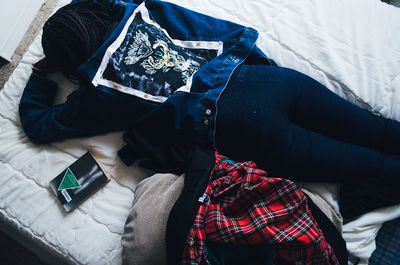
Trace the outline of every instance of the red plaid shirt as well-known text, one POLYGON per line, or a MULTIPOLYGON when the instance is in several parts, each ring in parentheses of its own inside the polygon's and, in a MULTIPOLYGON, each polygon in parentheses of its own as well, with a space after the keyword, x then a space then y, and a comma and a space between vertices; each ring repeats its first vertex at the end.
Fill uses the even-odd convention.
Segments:
POLYGON ((236 163, 223 156, 216 153, 216 164, 211 175, 209 184, 201 200, 206 199, 200 206, 193 225, 188 235, 184 250, 182 264, 210 264, 204 250, 205 240, 220 243, 256 244, 269 243, 272 248, 271 252, 273 264, 339 264, 333 250, 324 238, 322 232, 308 209, 306 197, 296 186, 293 182, 280 178, 268 178, 266 172, 257 168, 255 163, 250 161, 242 163, 236 163))

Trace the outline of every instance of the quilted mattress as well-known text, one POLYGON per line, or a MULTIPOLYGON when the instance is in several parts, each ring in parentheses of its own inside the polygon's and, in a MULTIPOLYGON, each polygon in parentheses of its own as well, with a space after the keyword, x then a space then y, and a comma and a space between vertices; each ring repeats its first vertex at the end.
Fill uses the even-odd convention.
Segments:
MULTIPOLYGON (((18 115, 18 103, 25 85, 31 73, 31 64, 43 57, 39 36, 38 36, 0 93, 0 218, 3 228, 32 248, 51 264, 56 260, 68 264, 121 264, 121 238, 125 221, 134 198, 134 190, 137 183, 150 174, 138 168, 123 166, 116 153, 123 145, 120 132, 93 137, 70 140, 47 145, 33 145, 22 131, 18 115), (66 214, 52 194, 48 182, 85 152, 89 149, 99 161, 112 179, 108 184, 71 213, 66 214)), ((374 112, 400 120, 400 10, 376 0, 245 0, 169 0, 185 7, 204 13, 257 28, 260 34, 257 45, 280 65, 296 69, 309 75, 323 83, 334 92, 374 112)), ((344 226, 344 234, 350 252, 365 264, 375 247, 374 238, 382 222, 400 216, 400 206, 394 206, 367 214, 344 226)), ((337 206, 336 195, 337 187, 323 184, 316 184, 309 188, 337 206)), ((77 87, 56 73, 51 78, 58 81, 60 86, 57 102, 65 101, 65 96, 77 87)), ((59 6, 68 2, 61 0, 59 6)))

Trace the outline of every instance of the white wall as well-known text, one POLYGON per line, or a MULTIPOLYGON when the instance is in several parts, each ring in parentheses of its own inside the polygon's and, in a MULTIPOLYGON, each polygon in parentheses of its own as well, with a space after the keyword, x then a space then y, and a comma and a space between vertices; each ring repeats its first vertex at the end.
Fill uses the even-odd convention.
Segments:
POLYGON ((44 0, 0 0, 0 56, 9 61, 15 50, 36 14, 40 8, 44 0))

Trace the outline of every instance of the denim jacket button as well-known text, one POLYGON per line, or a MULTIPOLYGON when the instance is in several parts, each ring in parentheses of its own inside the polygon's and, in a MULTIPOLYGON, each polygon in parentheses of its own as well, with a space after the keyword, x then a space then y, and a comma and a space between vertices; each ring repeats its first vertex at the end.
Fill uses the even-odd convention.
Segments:
POLYGON ((206 115, 211 115, 212 112, 211 109, 206 109, 205 112, 206 115))
POLYGON ((206 118, 203 122, 205 126, 208 126, 209 124, 209 120, 207 119, 206 118))

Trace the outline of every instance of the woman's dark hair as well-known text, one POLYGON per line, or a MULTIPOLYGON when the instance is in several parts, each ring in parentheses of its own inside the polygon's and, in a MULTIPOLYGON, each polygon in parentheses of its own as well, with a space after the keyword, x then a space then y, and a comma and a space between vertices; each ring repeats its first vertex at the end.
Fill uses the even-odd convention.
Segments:
POLYGON ((73 72, 77 66, 85 62, 99 47, 104 41, 111 31, 117 22, 113 20, 110 11, 111 7, 108 0, 100 0, 96 1, 90 0, 84 0, 71 3, 59 9, 55 14, 50 17, 43 27, 42 44, 45 56, 53 67, 65 73, 69 74, 73 72))

